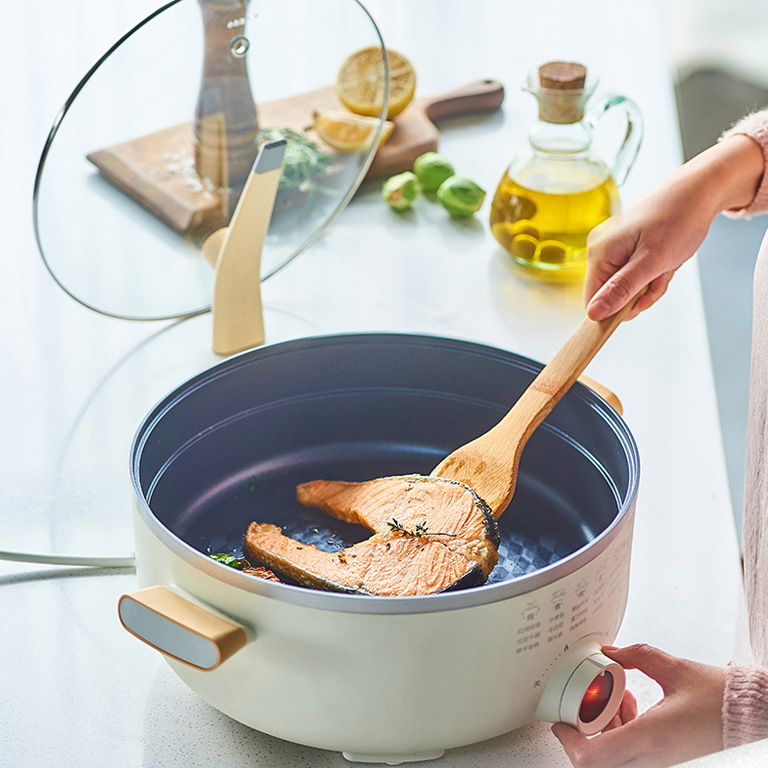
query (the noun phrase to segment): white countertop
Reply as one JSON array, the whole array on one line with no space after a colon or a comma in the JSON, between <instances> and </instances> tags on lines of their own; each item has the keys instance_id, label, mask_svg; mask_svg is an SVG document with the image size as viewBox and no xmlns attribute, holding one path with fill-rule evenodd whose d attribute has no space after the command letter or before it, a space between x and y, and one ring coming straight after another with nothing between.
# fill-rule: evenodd
<instances>
[{"instance_id":1,"label":"white countertop","mask_svg":"<svg viewBox=\"0 0 768 768\"><path fill-rule=\"evenodd\" d=\"M500 0L459 3L452 0L368 0L386 43L410 55L419 73L419 94L432 95L487 76L497 79L508 89L503 112L474 121L456 121L444 127L440 148L462 169L490 191L484 210L470 222L450 221L436 205L418 205L413 216L398 216L382 205L375 185L365 186L321 240L263 287L268 342L315 334L382 330L425 333L480 341L543 360L551 357L583 317L580 288L532 283L513 265L491 236L486 220L493 190L532 120L533 102L518 87L529 67L555 57L586 61L601 73L605 88L631 95L646 117L645 141L622 195L629 202L681 162L681 153L660 2L643 4L629 29L621 3L595 0L579 4L546 1L525 6ZM48 275L37 253L30 214L33 178L40 152L55 114L83 73L116 37L154 8L153 2L115 3L80 0L65 4L46 0L32 23L22 3L4 8L0 36L2 127L1 155L5 246L0 268L1 358L5 369L0 381L0 549L128 556L132 552L127 469L128 444L141 416L167 391L217 360L210 350L210 315L176 323L132 323L93 314L67 297ZM97 570L0 563L0 646L4 652L0 683L0 765L163 766L344 766L342 756L281 742L240 725L208 706L180 682L158 656L119 628L116 599L136 584L132 569ZM664 301L637 320L620 328L587 371L618 394L640 449L642 467L628 608L618 643L647 642L683 656L714 664L748 659L739 564L696 265L691 263L676 276ZM547 725L536 723L489 742L451 751L436 765L444 768L569 765ZM698 761L701 767L761 765L768 754L763 744ZM653 683L630 675L643 706L659 696Z\"/></svg>"}]
</instances>

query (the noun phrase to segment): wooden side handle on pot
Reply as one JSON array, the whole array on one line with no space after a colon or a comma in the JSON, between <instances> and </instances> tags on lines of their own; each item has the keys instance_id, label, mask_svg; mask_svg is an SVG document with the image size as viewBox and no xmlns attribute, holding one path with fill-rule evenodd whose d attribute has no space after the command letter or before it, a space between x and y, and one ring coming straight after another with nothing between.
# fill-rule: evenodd
<instances>
[{"instance_id":1,"label":"wooden side handle on pot","mask_svg":"<svg viewBox=\"0 0 768 768\"><path fill-rule=\"evenodd\" d=\"M203 671L214 670L248 643L247 631L241 626L194 603L164 586L154 586L122 595L118 602L119 619L124 628L139 639L168 656Z\"/></svg>"},{"instance_id":2,"label":"wooden side handle on pot","mask_svg":"<svg viewBox=\"0 0 768 768\"><path fill-rule=\"evenodd\" d=\"M623 406L619 398L614 392L592 378L582 374L577 380L586 386L605 400L619 415L623 415Z\"/></svg>"}]
</instances>

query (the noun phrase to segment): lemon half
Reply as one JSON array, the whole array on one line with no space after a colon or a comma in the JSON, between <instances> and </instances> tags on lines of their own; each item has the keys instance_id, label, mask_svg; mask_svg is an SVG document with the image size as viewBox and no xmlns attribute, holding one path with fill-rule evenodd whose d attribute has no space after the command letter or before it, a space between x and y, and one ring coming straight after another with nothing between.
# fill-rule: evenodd
<instances>
[{"instance_id":1,"label":"lemon half","mask_svg":"<svg viewBox=\"0 0 768 768\"><path fill-rule=\"evenodd\" d=\"M379 116L383 107L385 83L384 63L381 49L374 46L362 49L348 56L342 64L337 75L336 90L341 101L349 110L359 115ZM413 99L416 86L416 72L407 57L389 48L387 54L389 66L390 88L387 113L387 117L391 118L403 111Z\"/></svg>"},{"instance_id":2,"label":"lemon half","mask_svg":"<svg viewBox=\"0 0 768 768\"><path fill-rule=\"evenodd\" d=\"M313 126L318 136L329 146L340 151L349 152L361 151L370 147L380 122L377 118L333 111L319 111L314 114ZM381 146L391 134L394 128L394 123L385 120L377 146Z\"/></svg>"}]
</instances>

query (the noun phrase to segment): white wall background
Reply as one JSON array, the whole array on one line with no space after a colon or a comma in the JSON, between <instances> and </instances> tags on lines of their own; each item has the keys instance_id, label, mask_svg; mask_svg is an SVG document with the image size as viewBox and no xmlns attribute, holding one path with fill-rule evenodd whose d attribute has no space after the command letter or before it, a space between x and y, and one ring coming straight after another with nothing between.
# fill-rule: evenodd
<instances>
[{"instance_id":1,"label":"white wall background","mask_svg":"<svg viewBox=\"0 0 768 768\"><path fill-rule=\"evenodd\" d=\"M761 86L768 86L768 3L763 0L665 0L671 46L680 81L697 69L718 68L733 76Z\"/></svg>"}]
</instances>

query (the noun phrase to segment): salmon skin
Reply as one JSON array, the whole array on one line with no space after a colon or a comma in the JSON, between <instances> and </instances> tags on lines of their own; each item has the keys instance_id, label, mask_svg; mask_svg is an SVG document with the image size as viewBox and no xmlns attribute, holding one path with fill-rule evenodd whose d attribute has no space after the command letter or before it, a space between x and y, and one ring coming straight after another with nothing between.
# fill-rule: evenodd
<instances>
[{"instance_id":1,"label":"salmon skin","mask_svg":"<svg viewBox=\"0 0 768 768\"><path fill-rule=\"evenodd\" d=\"M337 552L326 552L283 535L279 526L254 522L248 527L245 539L246 551L256 560L305 586L332 591L391 596L424 595L483 584L497 563L500 538L498 524L486 503L468 486L455 480L417 475L406 475L356 482L317 480L297 486L297 498L302 504L319 508L339 520L362 525L374 533L370 538Z\"/></svg>"},{"instance_id":2,"label":"salmon skin","mask_svg":"<svg viewBox=\"0 0 768 768\"><path fill-rule=\"evenodd\" d=\"M261 579L281 583L280 580L273 572L266 568L265 567L254 567L244 568L242 572Z\"/></svg>"}]
</instances>

